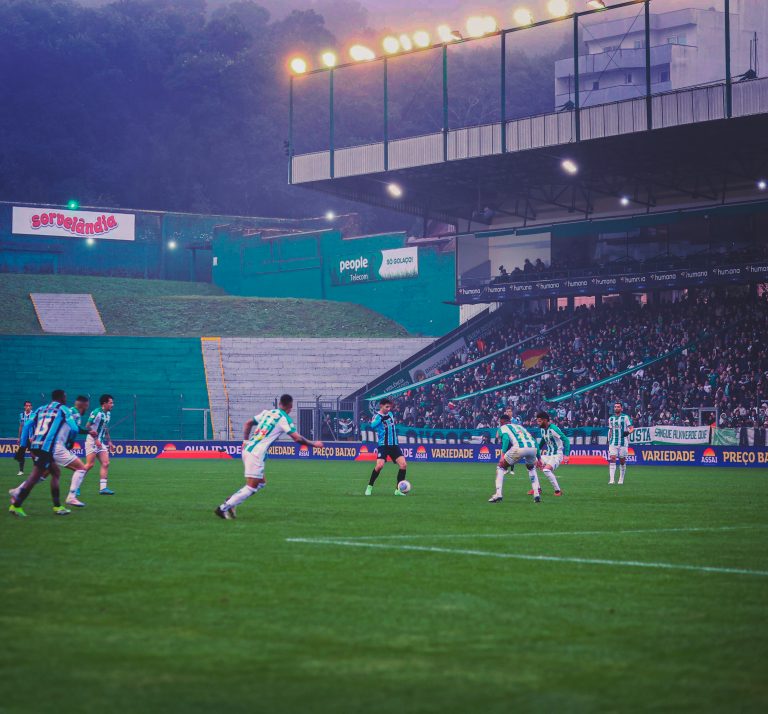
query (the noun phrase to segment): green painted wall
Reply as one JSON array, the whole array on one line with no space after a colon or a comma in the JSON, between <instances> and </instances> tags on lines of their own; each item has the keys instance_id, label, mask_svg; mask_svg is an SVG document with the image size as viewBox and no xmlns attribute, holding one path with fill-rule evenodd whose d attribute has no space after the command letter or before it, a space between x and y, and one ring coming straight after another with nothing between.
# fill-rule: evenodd
<instances>
[{"instance_id":1,"label":"green painted wall","mask_svg":"<svg viewBox=\"0 0 768 714\"><path fill-rule=\"evenodd\" d=\"M418 247L418 276L386 280L378 280L377 269L381 259L380 251L407 247L405 234L386 234L344 240L338 231L329 230L264 239L257 235L245 236L222 231L214 237L213 253L215 264L212 271L213 282L231 294L247 296L309 298L355 303L376 311L400 323L412 333L434 336L441 335L459 326L459 307L444 303L455 298L455 252L441 253L430 247ZM339 270L340 261L353 260L366 257L369 263L368 277L359 283L350 281L350 274L366 270Z\"/></svg>"}]
</instances>

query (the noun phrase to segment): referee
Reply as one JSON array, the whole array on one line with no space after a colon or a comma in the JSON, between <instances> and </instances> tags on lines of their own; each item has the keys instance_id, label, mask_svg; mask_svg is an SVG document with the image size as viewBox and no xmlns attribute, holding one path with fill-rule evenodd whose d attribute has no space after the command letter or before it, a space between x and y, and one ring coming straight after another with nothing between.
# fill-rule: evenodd
<instances>
[{"instance_id":1,"label":"referee","mask_svg":"<svg viewBox=\"0 0 768 714\"><path fill-rule=\"evenodd\" d=\"M386 397L380 400L378 410L371 422L371 427L376 430L378 437L377 460L365 492L366 497L372 495L374 484L385 464L388 458L398 466L397 485L405 479L406 475L407 463L399 446L394 417L391 413L394 404L392 400ZM406 496L397 487L394 495Z\"/></svg>"}]
</instances>

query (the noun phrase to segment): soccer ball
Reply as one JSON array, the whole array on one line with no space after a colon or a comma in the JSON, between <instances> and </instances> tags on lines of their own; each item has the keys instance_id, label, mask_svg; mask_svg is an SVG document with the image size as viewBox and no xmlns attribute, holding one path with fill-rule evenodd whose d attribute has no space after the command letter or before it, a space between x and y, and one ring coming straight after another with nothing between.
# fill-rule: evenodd
<instances>
[{"instance_id":1,"label":"soccer ball","mask_svg":"<svg viewBox=\"0 0 768 714\"><path fill-rule=\"evenodd\" d=\"M400 492L406 494L411 490L411 485L409 481L405 480L399 482L397 487Z\"/></svg>"}]
</instances>

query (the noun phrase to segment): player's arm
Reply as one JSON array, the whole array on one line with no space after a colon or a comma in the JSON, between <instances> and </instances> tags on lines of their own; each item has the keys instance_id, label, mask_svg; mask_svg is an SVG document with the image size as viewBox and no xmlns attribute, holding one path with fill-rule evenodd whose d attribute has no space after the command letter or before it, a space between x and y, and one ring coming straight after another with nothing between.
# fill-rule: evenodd
<instances>
[{"instance_id":1,"label":"player's arm","mask_svg":"<svg viewBox=\"0 0 768 714\"><path fill-rule=\"evenodd\" d=\"M632 424L631 418L627 416L626 419L626 428L624 432L623 431L623 436L627 436L633 432L634 431L634 427Z\"/></svg>"},{"instance_id":2,"label":"player's arm","mask_svg":"<svg viewBox=\"0 0 768 714\"><path fill-rule=\"evenodd\" d=\"M370 426L375 429L378 426L382 423L382 417L381 413L377 412L376 411L373 418L370 423Z\"/></svg>"},{"instance_id":3,"label":"player's arm","mask_svg":"<svg viewBox=\"0 0 768 714\"><path fill-rule=\"evenodd\" d=\"M243 443L245 443L249 440L251 432L255 423L254 417L245 422L243 429Z\"/></svg>"},{"instance_id":4,"label":"player's arm","mask_svg":"<svg viewBox=\"0 0 768 714\"><path fill-rule=\"evenodd\" d=\"M312 441L295 431L289 433L290 438L296 442L309 446L312 446L316 448L320 448L323 446L323 442L319 441Z\"/></svg>"},{"instance_id":5,"label":"player's arm","mask_svg":"<svg viewBox=\"0 0 768 714\"><path fill-rule=\"evenodd\" d=\"M19 440L19 446L26 448L29 446L31 434L33 433L37 420L37 412L35 411L26 421L21 429Z\"/></svg>"},{"instance_id":6,"label":"player's arm","mask_svg":"<svg viewBox=\"0 0 768 714\"><path fill-rule=\"evenodd\" d=\"M108 427L105 427L105 435L108 447L111 449L113 446L111 438L111 435Z\"/></svg>"},{"instance_id":7,"label":"player's arm","mask_svg":"<svg viewBox=\"0 0 768 714\"><path fill-rule=\"evenodd\" d=\"M557 433L560 437L562 441L563 447L563 462L564 464L568 462L569 457L571 449L571 444L570 440L559 427L555 427Z\"/></svg>"},{"instance_id":8,"label":"player's arm","mask_svg":"<svg viewBox=\"0 0 768 714\"><path fill-rule=\"evenodd\" d=\"M89 434L94 438L97 448L101 448L102 444L98 437L98 427L100 422L101 416L100 414L96 414L98 415L94 418L90 416L86 424L86 428Z\"/></svg>"}]
</instances>

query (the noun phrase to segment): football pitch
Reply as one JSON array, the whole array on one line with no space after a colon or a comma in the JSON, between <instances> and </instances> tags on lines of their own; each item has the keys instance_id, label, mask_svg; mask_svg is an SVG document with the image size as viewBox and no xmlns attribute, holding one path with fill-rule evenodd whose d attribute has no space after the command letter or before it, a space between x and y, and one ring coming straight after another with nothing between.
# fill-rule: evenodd
<instances>
[{"instance_id":1,"label":"football pitch","mask_svg":"<svg viewBox=\"0 0 768 714\"><path fill-rule=\"evenodd\" d=\"M371 498L363 497L371 464L272 460L267 466L268 487L240 507L236 522L214 518L213 508L243 484L240 461L114 460L110 483L118 495L97 497L98 475L91 471L81 497L89 506L63 519L51 515L47 484L40 484L25 505L27 520L0 519L0 712L423 712L764 711L768 701L766 609L768 594L768 470L629 467L625 486L607 486L607 468L563 467L559 472L565 497L555 499L545 478L542 504L532 504L524 469L507 482L503 504L487 504L494 482L494 465L410 464L411 495L394 497L395 467L387 465ZM1 484L15 487L14 463L6 459Z\"/></svg>"}]
</instances>

